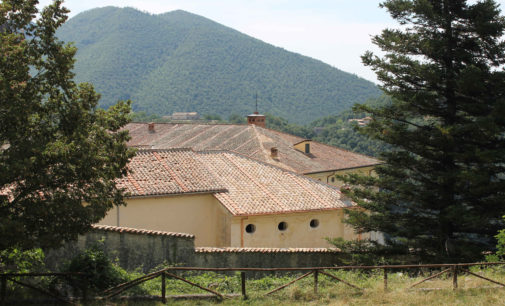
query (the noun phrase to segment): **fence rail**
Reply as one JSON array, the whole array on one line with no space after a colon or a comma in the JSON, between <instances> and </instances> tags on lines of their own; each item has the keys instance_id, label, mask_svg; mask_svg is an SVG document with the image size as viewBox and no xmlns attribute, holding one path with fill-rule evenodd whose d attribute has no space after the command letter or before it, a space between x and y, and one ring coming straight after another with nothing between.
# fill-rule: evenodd
<instances>
[{"instance_id":1,"label":"fence rail","mask_svg":"<svg viewBox=\"0 0 505 306\"><path fill-rule=\"evenodd\" d=\"M94 299L110 299L117 296L126 290L139 285L146 281L160 277L161 279L161 295L155 297L165 303L167 302L166 288L166 278L172 278L186 283L192 286L208 292L213 296L219 299L223 299L227 296L214 290L195 283L174 273L179 271L224 272L240 272L241 283L241 294L244 299L247 299L246 284L246 272L300 272L304 274L291 281L268 292L264 295L269 295L279 291L313 274L314 293L318 292L319 275L323 275L342 283L356 290L366 290L330 273L331 271L344 270L383 270L383 287L386 292L388 289L388 274L395 270L418 269L443 269L442 271L421 280L411 285L409 288L413 288L420 284L445 274L452 274L452 286L455 291L458 287L458 274L465 273L498 285L505 287L504 283L471 272L468 268L474 266L490 266L505 265L505 262L481 262L479 263L437 264L403 265L361 266L308 267L292 268L214 268L192 267L170 267L151 273L142 276L138 278L108 289L99 294ZM0 305L5 305L6 301L7 282L11 282L32 289L66 303L70 303L79 298L70 298L57 296L44 290L22 282L12 277L31 277L54 276L62 277L73 276L83 276L87 274L83 273L0 273Z\"/></svg>"}]
</instances>

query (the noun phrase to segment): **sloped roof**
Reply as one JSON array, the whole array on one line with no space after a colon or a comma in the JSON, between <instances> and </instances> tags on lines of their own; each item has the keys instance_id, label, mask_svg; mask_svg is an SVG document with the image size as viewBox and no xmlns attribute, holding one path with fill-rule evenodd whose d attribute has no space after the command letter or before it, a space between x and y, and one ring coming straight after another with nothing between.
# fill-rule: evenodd
<instances>
[{"instance_id":1,"label":"sloped roof","mask_svg":"<svg viewBox=\"0 0 505 306\"><path fill-rule=\"evenodd\" d=\"M128 175L118 180L118 187L123 189L131 196L147 196L190 193L210 193L227 190L224 186L217 181L207 168L202 165L193 152L188 149L172 149L168 150L160 150L138 151L135 157L132 158L128 165L129 171Z\"/></svg>"},{"instance_id":2,"label":"sloped roof","mask_svg":"<svg viewBox=\"0 0 505 306\"><path fill-rule=\"evenodd\" d=\"M188 149L170 149L168 150L147 150L139 151L129 164L132 173L128 177L121 180L121 186L125 188L135 196L174 194L193 192L212 192L218 201L233 215L255 215L338 209L352 206L351 202L345 202L340 199L341 193L337 188L311 179L302 175L228 151L204 151L198 152Z\"/></svg>"},{"instance_id":3,"label":"sloped roof","mask_svg":"<svg viewBox=\"0 0 505 306\"><path fill-rule=\"evenodd\" d=\"M302 174L354 168L375 165L380 163L377 159L313 141L311 143L311 151L309 155L294 148L294 144L300 143L304 138L252 125L220 124L192 124L156 123L153 131L148 131L148 123L130 123L125 127L130 131L131 139L128 145L141 148L164 149L186 147L196 150L228 150ZM270 149L275 146L278 150L278 157L272 159Z\"/></svg>"}]
</instances>

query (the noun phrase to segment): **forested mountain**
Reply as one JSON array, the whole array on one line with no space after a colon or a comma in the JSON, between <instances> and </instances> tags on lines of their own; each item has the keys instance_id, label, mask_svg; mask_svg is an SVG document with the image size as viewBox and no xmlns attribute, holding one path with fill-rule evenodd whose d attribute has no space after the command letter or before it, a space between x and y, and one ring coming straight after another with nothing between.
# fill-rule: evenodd
<instances>
[{"instance_id":1,"label":"forested mountain","mask_svg":"<svg viewBox=\"0 0 505 306\"><path fill-rule=\"evenodd\" d=\"M133 99L133 110L163 115L178 111L196 111L200 113L216 114L226 117L233 113L246 115L254 110L255 93L258 93L260 110L300 123L307 123L324 115L335 114L355 104L380 95L380 91L373 83L337 69L320 61L278 48L202 17L183 11L175 11L158 15L153 15L130 8L103 7L87 11L77 15L64 24L58 32L58 36L65 41L73 41L78 49L75 68L76 80L92 82L98 92L102 93L101 106L106 107L121 99Z\"/></svg>"}]
</instances>

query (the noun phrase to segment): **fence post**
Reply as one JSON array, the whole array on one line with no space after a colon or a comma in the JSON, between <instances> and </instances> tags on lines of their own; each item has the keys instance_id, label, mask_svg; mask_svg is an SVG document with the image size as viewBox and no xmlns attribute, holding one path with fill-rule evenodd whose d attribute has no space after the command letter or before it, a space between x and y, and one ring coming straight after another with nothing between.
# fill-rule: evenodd
<instances>
[{"instance_id":1,"label":"fence post","mask_svg":"<svg viewBox=\"0 0 505 306\"><path fill-rule=\"evenodd\" d=\"M246 290L246 281L245 272L241 272L241 290L244 301L245 300L247 299Z\"/></svg>"},{"instance_id":2,"label":"fence post","mask_svg":"<svg viewBox=\"0 0 505 306\"><path fill-rule=\"evenodd\" d=\"M162 279L161 280L161 287L162 303L166 304L166 274L163 272L161 275Z\"/></svg>"},{"instance_id":3,"label":"fence post","mask_svg":"<svg viewBox=\"0 0 505 306\"><path fill-rule=\"evenodd\" d=\"M455 264L455 266L453 266L453 290L456 290L458 287L457 279L458 275L458 268Z\"/></svg>"},{"instance_id":4,"label":"fence post","mask_svg":"<svg viewBox=\"0 0 505 306\"><path fill-rule=\"evenodd\" d=\"M388 289L388 279L387 268L384 268L384 291L387 291Z\"/></svg>"},{"instance_id":5,"label":"fence post","mask_svg":"<svg viewBox=\"0 0 505 306\"><path fill-rule=\"evenodd\" d=\"M6 293L7 277L4 275L3 274L0 278L0 305L5 305L6 297Z\"/></svg>"},{"instance_id":6,"label":"fence post","mask_svg":"<svg viewBox=\"0 0 505 306\"><path fill-rule=\"evenodd\" d=\"M314 270L314 293L317 294L318 292L318 278L319 270Z\"/></svg>"}]
</instances>

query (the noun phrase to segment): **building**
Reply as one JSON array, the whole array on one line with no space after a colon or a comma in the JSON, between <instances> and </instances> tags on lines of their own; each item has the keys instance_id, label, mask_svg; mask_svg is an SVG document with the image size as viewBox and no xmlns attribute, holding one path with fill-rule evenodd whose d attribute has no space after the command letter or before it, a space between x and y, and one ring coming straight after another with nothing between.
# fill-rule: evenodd
<instances>
[{"instance_id":1,"label":"building","mask_svg":"<svg viewBox=\"0 0 505 306\"><path fill-rule=\"evenodd\" d=\"M171 117L171 119L175 121L180 120L199 120L200 118L198 113L196 112L174 112Z\"/></svg>"},{"instance_id":2,"label":"building","mask_svg":"<svg viewBox=\"0 0 505 306\"><path fill-rule=\"evenodd\" d=\"M130 146L141 148L166 149L186 147L196 150L223 150L235 152L253 159L280 167L338 187L342 184L335 176L347 173L353 173L370 174L374 168L380 161L374 158L281 132L265 128L265 119L263 115L254 114L247 117L249 125L227 124L218 124L144 123L131 123L126 126L132 138L129 143Z\"/></svg>"},{"instance_id":3,"label":"building","mask_svg":"<svg viewBox=\"0 0 505 306\"><path fill-rule=\"evenodd\" d=\"M359 238L354 231L343 223L344 209L358 209L353 203L345 199L338 188L312 179L269 163L265 163L234 152L206 150L197 152L190 149L153 149L139 151L129 164L130 174L118 181L119 186L128 191L127 206L113 208L99 224L162 231L187 233L195 235L195 246L226 247L260 247L283 248L299 247L303 248L330 247L324 237L341 237L345 239ZM162 124L160 128L175 128ZM230 130L237 127L227 126Z\"/></svg>"}]
</instances>

